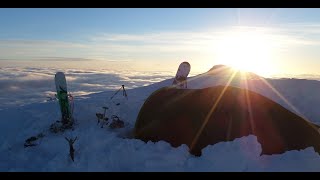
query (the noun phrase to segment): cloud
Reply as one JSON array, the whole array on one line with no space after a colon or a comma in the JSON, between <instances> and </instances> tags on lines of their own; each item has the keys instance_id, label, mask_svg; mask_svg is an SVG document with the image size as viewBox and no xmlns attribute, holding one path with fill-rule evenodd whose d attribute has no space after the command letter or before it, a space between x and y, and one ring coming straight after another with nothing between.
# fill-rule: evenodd
<instances>
[{"instance_id":1,"label":"cloud","mask_svg":"<svg viewBox=\"0 0 320 180\"><path fill-rule=\"evenodd\" d=\"M241 30L242 31L259 32L265 35L265 38L274 43L275 47L287 48L291 46L302 45L319 45L320 41L320 34L318 30L320 24L301 23L299 24L288 24L271 27L255 27L239 26L215 28L199 31L189 31L189 30L177 32L153 32L140 34L104 33L80 37L79 42L67 41L32 40L24 39L0 40L0 59L19 59L19 58L52 60L61 61L70 61L70 59L78 61L96 60L98 59L119 61L120 60L128 61L129 60L147 60L151 58L156 59L171 59L183 56L188 57L199 57L200 60L203 54L214 54L217 46L219 46L219 41L229 35L233 32Z\"/></svg>"},{"instance_id":2,"label":"cloud","mask_svg":"<svg viewBox=\"0 0 320 180\"><path fill-rule=\"evenodd\" d=\"M22 105L35 102L42 102L47 100L47 97L54 97L55 92L54 75L59 70L55 68L36 68L26 67L22 68L16 67L11 67L7 68L0 68L0 109L6 107ZM136 71L117 71L95 70L65 69L64 72L65 72L68 86L68 91L74 95L75 97L88 94L110 90L113 91L119 89L123 83L126 89L131 89L137 87L145 86L155 82L158 82L173 77L173 73L163 72L148 72L148 73Z\"/></svg>"},{"instance_id":3,"label":"cloud","mask_svg":"<svg viewBox=\"0 0 320 180\"><path fill-rule=\"evenodd\" d=\"M159 51L173 52L180 51L198 51L202 52L207 51L208 45L214 46L218 46L217 42L236 31L258 32L263 35L271 41L278 42L274 44L286 47L289 45L319 45L320 41L319 37L315 38L311 35L320 34L318 30L320 24L313 24L301 23L299 24L290 24L274 27L263 27L235 26L223 28L215 28L211 30L198 31L172 32L165 32L142 34L101 34L91 38L92 42L104 44L110 48L114 48L126 51L132 50L133 51L156 49ZM131 47L144 47L139 49L134 49Z\"/></svg>"},{"instance_id":4,"label":"cloud","mask_svg":"<svg viewBox=\"0 0 320 180\"><path fill-rule=\"evenodd\" d=\"M270 78L277 78L275 79L282 78L294 78L301 79L316 80L320 81L320 74L277 74L275 75L274 75Z\"/></svg>"},{"instance_id":5,"label":"cloud","mask_svg":"<svg viewBox=\"0 0 320 180\"><path fill-rule=\"evenodd\" d=\"M32 59L35 59L33 60L48 61L90 61L93 59L83 58L74 58L58 57L36 57Z\"/></svg>"}]
</instances>

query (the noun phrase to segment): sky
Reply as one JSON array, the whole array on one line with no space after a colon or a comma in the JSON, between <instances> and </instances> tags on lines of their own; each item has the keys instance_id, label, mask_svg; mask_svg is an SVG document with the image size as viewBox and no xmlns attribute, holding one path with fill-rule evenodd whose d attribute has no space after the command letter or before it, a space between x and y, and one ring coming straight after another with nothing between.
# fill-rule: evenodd
<instances>
[{"instance_id":1,"label":"sky","mask_svg":"<svg viewBox=\"0 0 320 180\"><path fill-rule=\"evenodd\" d=\"M320 54L320 29L320 9L314 8L303 9L261 8L256 9L248 8L202 8L198 9L152 8L79 8L36 8L20 8L16 9L0 8L0 67L26 64L30 67L37 66L78 66L82 68L100 68L106 66L117 68L156 71L164 70L175 71L182 61L187 61L191 64L193 73L206 71L216 64L227 64L237 68L251 71L264 76L270 76L276 74L319 74L320 64L319 58Z\"/></svg>"}]
</instances>

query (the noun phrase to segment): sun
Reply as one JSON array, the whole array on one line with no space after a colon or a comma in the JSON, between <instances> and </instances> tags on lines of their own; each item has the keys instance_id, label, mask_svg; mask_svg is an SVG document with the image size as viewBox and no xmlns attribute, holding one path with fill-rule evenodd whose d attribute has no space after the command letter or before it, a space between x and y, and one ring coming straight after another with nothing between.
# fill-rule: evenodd
<instances>
[{"instance_id":1,"label":"sun","mask_svg":"<svg viewBox=\"0 0 320 180\"><path fill-rule=\"evenodd\" d=\"M269 76L273 73L275 69L273 60L274 58L273 53L274 43L271 39L269 35L258 31L245 29L243 30L236 30L223 34L217 42L216 46L216 59L219 64L223 64L228 65L238 70L247 71L255 73L262 76Z\"/></svg>"}]
</instances>

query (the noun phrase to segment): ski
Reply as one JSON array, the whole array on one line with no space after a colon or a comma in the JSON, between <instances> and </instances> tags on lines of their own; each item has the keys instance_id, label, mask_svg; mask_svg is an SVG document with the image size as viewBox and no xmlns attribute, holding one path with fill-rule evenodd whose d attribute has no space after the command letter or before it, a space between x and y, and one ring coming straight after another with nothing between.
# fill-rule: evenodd
<instances>
[{"instance_id":1,"label":"ski","mask_svg":"<svg viewBox=\"0 0 320 180\"><path fill-rule=\"evenodd\" d=\"M55 82L57 94L57 97L59 102L62 118L61 120L63 124L69 124L72 119L72 115L70 109L68 97L67 86L66 80L65 76L63 72L57 72L55 75Z\"/></svg>"},{"instance_id":2,"label":"ski","mask_svg":"<svg viewBox=\"0 0 320 180\"><path fill-rule=\"evenodd\" d=\"M52 96L48 101L55 101L57 98L59 103L61 114L61 120L58 120L51 124L49 129L51 133L56 133L63 132L68 129L72 129L73 131L74 120L72 116L73 108L73 98L70 94L69 96L67 90L67 85L65 76L63 72L57 72L54 79L57 92L57 94L54 99ZM24 147L30 147L39 145L41 141L41 139L45 137L49 133L45 130L35 136L32 136L25 140ZM71 108L69 102L71 102L72 106ZM69 99L70 96L70 101Z\"/></svg>"},{"instance_id":3,"label":"ski","mask_svg":"<svg viewBox=\"0 0 320 180\"><path fill-rule=\"evenodd\" d=\"M186 89L187 87L187 77L190 71L191 67L189 63L187 62L183 62L180 64L175 77L173 83L173 85L177 85L175 86Z\"/></svg>"}]
</instances>

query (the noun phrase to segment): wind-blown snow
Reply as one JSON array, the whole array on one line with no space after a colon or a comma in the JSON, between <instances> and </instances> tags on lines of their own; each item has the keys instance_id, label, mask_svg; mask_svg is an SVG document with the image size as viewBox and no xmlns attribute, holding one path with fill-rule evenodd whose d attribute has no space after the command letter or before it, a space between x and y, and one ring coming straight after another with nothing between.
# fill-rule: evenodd
<instances>
[{"instance_id":1,"label":"wind-blown snow","mask_svg":"<svg viewBox=\"0 0 320 180\"><path fill-rule=\"evenodd\" d=\"M299 151L291 151L278 155L260 155L261 147L255 136L251 135L228 142L222 142L214 145L210 145L203 149L201 158L190 154L186 145L174 148L164 141L146 143L136 139L126 138L132 130L139 111L146 98L154 91L161 87L171 85L174 75L161 82L163 76L155 76L148 78L148 82L158 82L145 86L136 82L131 83L140 87L127 89L128 101L120 93L110 102L110 98L118 88L94 94L85 95L75 99L74 116L76 120L75 130L57 134L50 134L47 130L51 124L60 118L60 112L57 101L45 101L22 106L16 106L0 110L0 171L320 171L320 157L312 147ZM276 89L294 106L305 116L315 123L320 116L317 110L320 104L320 94L316 92L320 89L320 82L313 80L282 79L266 79ZM103 128L97 125L96 112L102 112L102 105L110 108L107 112L108 116L116 113L125 123L125 128L113 130L107 127ZM248 84L250 89L272 99L290 109L288 105L260 80L250 80ZM188 88L202 88L226 83L226 79L222 81L215 77L203 75L205 76L189 78ZM45 137L39 141L39 146L24 148L23 143L29 137L41 132L47 133ZM75 137L79 137L75 144L75 162L69 158L69 146L64 137ZM77 78L81 83L87 83L89 73L79 72L74 73L85 73L84 76L74 76L69 72L67 80L75 82ZM49 72L47 79L48 83L54 92L54 81ZM105 76L101 77L98 73L93 73L92 78L102 80ZM230 85L243 87L242 81L235 81ZM128 76L127 80L120 82L128 85L133 78ZM145 77L133 76L140 80ZM114 84L118 83L118 79L114 79ZM120 102L119 106L115 105Z\"/></svg>"}]
</instances>

